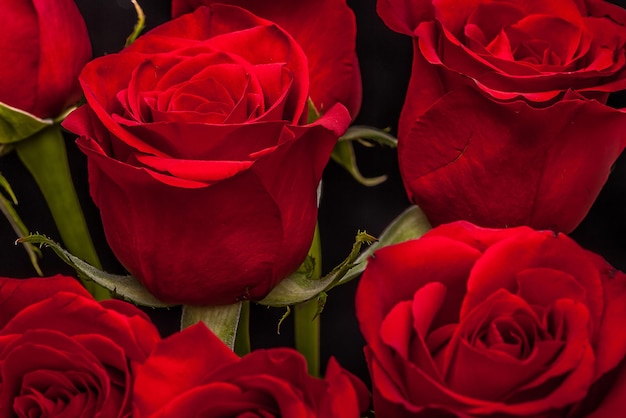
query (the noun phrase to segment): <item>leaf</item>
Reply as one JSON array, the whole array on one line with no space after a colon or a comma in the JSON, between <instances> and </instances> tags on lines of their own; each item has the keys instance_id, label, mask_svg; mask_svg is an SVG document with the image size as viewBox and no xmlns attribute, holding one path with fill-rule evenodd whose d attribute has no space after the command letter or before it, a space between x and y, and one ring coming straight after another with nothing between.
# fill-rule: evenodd
<instances>
[{"instance_id":1,"label":"leaf","mask_svg":"<svg viewBox=\"0 0 626 418\"><path fill-rule=\"evenodd\" d=\"M64 243L73 253L99 268L99 262L89 232L71 176L65 143L59 125L54 125L19 143L15 148L19 158L34 178L44 197Z\"/></svg>"},{"instance_id":2,"label":"leaf","mask_svg":"<svg viewBox=\"0 0 626 418\"><path fill-rule=\"evenodd\" d=\"M207 306L197 306L185 305L183 306L181 322L181 330L199 322L205 323L209 329L232 350L234 349L235 340L243 302L239 302L231 305Z\"/></svg>"},{"instance_id":3,"label":"leaf","mask_svg":"<svg viewBox=\"0 0 626 418\"><path fill-rule=\"evenodd\" d=\"M352 141L357 141L365 146L373 146L372 142L377 144L394 148L397 147L397 139L384 131L373 127L356 125L349 128L346 132L339 140L332 152L331 158L347 170L352 175L355 180L364 185L370 187L380 184L387 179L386 175L369 178L364 177L361 173L358 167Z\"/></svg>"},{"instance_id":4,"label":"leaf","mask_svg":"<svg viewBox=\"0 0 626 418\"><path fill-rule=\"evenodd\" d=\"M18 203L17 198L6 178L1 174L0 175L0 187L2 187L9 196L10 197L13 204L17 205Z\"/></svg>"},{"instance_id":5,"label":"leaf","mask_svg":"<svg viewBox=\"0 0 626 418\"><path fill-rule=\"evenodd\" d=\"M347 170L357 182L366 186L371 187L378 185L386 181L387 177L386 175L376 176L378 177L367 178L363 176L358 168L353 146L351 142L339 141L335 146L331 155L331 158Z\"/></svg>"},{"instance_id":6,"label":"leaf","mask_svg":"<svg viewBox=\"0 0 626 418\"><path fill-rule=\"evenodd\" d=\"M13 191L5 177L0 174L0 185L6 192L9 196L11 200L8 199L0 192L0 210L5 216L18 238L21 238L27 236L29 232L27 228L19 216L13 205L17 205L17 199ZM29 243L23 243L24 248L34 269L39 276L43 276L43 273L39 267L38 260L41 256L41 252L38 248Z\"/></svg>"},{"instance_id":7,"label":"leaf","mask_svg":"<svg viewBox=\"0 0 626 418\"><path fill-rule=\"evenodd\" d=\"M29 113L0 102L0 144L9 144L17 142L29 137L49 126L53 125L54 121L51 119L41 119Z\"/></svg>"},{"instance_id":8,"label":"leaf","mask_svg":"<svg viewBox=\"0 0 626 418\"><path fill-rule=\"evenodd\" d=\"M397 148L397 139L383 130L368 126L354 125L349 128L344 135L339 138L339 141L352 141L356 140L361 142L372 141L384 146L388 146L393 148Z\"/></svg>"},{"instance_id":9,"label":"leaf","mask_svg":"<svg viewBox=\"0 0 626 418\"><path fill-rule=\"evenodd\" d=\"M116 275L101 271L65 250L57 243L45 236L38 234L33 234L16 241L21 243L25 242L42 245L51 248L62 260L73 268L82 277L91 280L108 289L114 293L136 304L153 307L164 307L175 306L160 301L151 294L135 277L128 275Z\"/></svg>"}]
</instances>

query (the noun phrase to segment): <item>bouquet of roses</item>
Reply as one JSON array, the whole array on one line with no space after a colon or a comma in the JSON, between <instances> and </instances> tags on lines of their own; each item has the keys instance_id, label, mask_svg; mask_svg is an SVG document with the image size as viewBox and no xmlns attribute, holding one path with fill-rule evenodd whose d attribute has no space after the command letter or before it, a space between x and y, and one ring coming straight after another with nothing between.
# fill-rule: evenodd
<instances>
[{"instance_id":1,"label":"bouquet of roses","mask_svg":"<svg viewBox=\"0 0 626 418\"><path fill-rule=\"evenodd\" d=\"M626 115L619 92L626 90L626 8L604 0L368 0L173 0L95 4L86 0L0 0L0 164L3 260L0 281L0 417L385 417L621 417L626 391L626 279L619 253L610 261L578 244L590 211L626 144Z\"/></svg>"}]
</instances>

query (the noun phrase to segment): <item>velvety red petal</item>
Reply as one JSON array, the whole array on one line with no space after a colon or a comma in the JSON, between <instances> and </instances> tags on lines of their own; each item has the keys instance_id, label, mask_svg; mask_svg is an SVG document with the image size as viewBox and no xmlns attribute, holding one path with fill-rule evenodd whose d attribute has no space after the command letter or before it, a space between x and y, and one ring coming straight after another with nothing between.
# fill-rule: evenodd
<instances>
[{"instance_id":1,"label":"velvety red petal","mask_svg":"<svg viewBox=\"0 0 626 418\"><path fill-rule=\"evenodd\" d=\"M211 381L211 375L221 368L238 362L239 358L210 331L205 325L201 323L188 328L161 341L145 362L135 368L134 401L134 407L140 416L148 416L157 412L172 399L195 387ZM197 347L198 351L189 353L190 347Z\"/></svg>"},{"instance_id":2,"label":"velvety red petal","mask_svg":"<svg viewBox=\"0 0 626 418\"><path fill-rule=\"evenodd\" d=\"M388 27L398 32L410 35L417 26L423 21L430 20L435 17L435 10L432 0L377 0L377 12Z\"/></svg>"},{"instance_id":3,"label":"velvety red petal","mask_svg":"<svg viewBox=\"0 0 626 418\"><path fill-rule=\"evenodd\" d=\"M583 290L584 300L595 322L599 323L604 307L602 284L599 273L594 264L586 257L586 253L572 240L564 235L557 235L546 231L525 235L513 236L489 248L476 263L468 281L468 291L461 311L463 315L482 302L485 298L499 289L507 289L512 293L519 293L520 276L527 269L547 268L560 271L577 281ZM556 299L566 298L570 295L565 287L559 298L558 293L561 289L553 289L553 294L548 284L543 297L547 297L552 294ZM534 291L543 292L543 288Z\"/></svg>"},{"instance_id":4,"label":"velvety red petal","mask_svg":"<svg viewBox=\"0 0 626 418\"><path fill-rule=\"evenodd\" d=\"M112 309L106 309L90 297L86 297L70 293L57 293L54 298L49 298L27 307L13 317L11 321L0 331L0 335L18 334L32 328L44 328L54 330L69 336L95 333L107 336L123 348L127 356L138 361L142 361L160 338L157 329L139 309L133 307L134 315L128 316L116 312ZM114 306L124 302L117 302ZM53 317L54 321L49 320Z\"/></svg>"},{"instance_id":5,"label":"velvety red petal","mask_svg":"<svg viewBox=\"0 0 626 418\"><path fill-rule=\"evenodd\" d=\"M123 405L117 404L104 407L105 402L120 401L113 396L109 399L110 383L107 371L99 359L71 338L56 332L44 330L33 330L22 335L7 346L3 347L0 373L3 383L3 389L0 393L0 403L5 411L14 407L23 408L29 405L35 410L48 410L51 415L61 415L75 411L78 403L80 407L84 408L83 412L94 416L103 409L113 412L113 417L123 413ZM40 392L43 396L34 399L27 395ZM34 404L42 405L37 408Z\"/></svg>"},{"instance_id":6,"label":"velvety red petal","mask_svg":"<svg viewBox=\"0 0 626 418\"><path fill-rule=\"evenodd\" d=\"M626 334L623 330L623 324L626 323L626 276L624 273L610 269L607 275L603 277L604 289L604 312L598 329L596 330L598 338L595 345L595 353L597 358L596 365L596 378L616 367L623 360L626 355Z\"/></svg>"},{"instance_id":7,"label":"velvety red petal","mask_svg":"<svg viewBox=\"0 0 626 418\"><path fill-rule=\"evenodd\" d=\"M307 58L311 83L310 94L318 110L323 112L329 109L337 102L344 104L349 110L353 118L360 106L361 95L360 72L355 52L356 34L356 22L352 12L343 0L305 0L299 1L281 0L269 2L260 2L253 0L236 0L228 3L243 7L255 14L276 23L287 31L302 48ZM174 0L172 4L172 15L176 17L194 10L202 5L208 5L220 2L216 0Z\"/></svg>"},{"instance_id":8,"label":"velvety red petal","mask_svg":"<svg viewBox=\"0 0 626 418\"><path fill-rule=\"evenodd\" d=\"M471 246L481 252L485 252L490 247L505 239L516 236L536 233L533 229L524 226L520 227L500 229L485 228L478 226L466 221L457 221L441 225L428 231L423 237L430 236L437 236L448 237Z\"/></svg>"},{"instance_id":9,"label":"velvety red petal","mask_svg":"<svg viewBox=\"0 0 626 418\"><path fill-rule=\"evenodd\" d=\"M0 304L2 308L0 315L0 331L17 314L29 306L50 298L57 293L62 292L72 293L87 298L91 298L90 294L84 288L77 279L60 275L45 278L18 279L8 278L0 278Z\"/></svg>"},{"instance_id":10,"label":"velvety red petal","mask_svg":"<svg viewBox=\"0 0 626 418\"><path fill-rule=\"evenodd\" d=\"M370 405L370 395L368 389L362 381L341 367L335 358L331 357L329 360L325 375L325 379L328 383L327 396L328 400L326 404L328 407L326 416L339 418L344 417L358 417L367 410Z\"/></svg>"},{"instance_id":11,"label":"velvety red petal","mask_svg":"<svg viewBox=\"0 0 626 418\"><path fill-rule=\"evenodd\" d=\"M283 236L279 209L256 177L250 171L212 186L189 189L167 184L141 169L131 167L84 149L90 158L89 172L93 198L100 210L107 239L116 256L129 271L138 278L161 300L200 304L215 303L234 303L237 298L259 297L269 291L275 280L272 275L272 270ZM161 241L165 238L177 245L164 247ZM205 243L201 246L188 237L197 237ZM181 286L181 278L185 278L185 285Z\"/></svg>"},{"instance_id":12,"label":"velvety red petal","mask_svg":"<svg viewBox=\"0 0 626 418\"><path fill-rule=\"evenodd\" d=\"M15 1L0 14L0 24L4 31L0 47L0 53L3 58L0 64L0 77L3 81L0 85L0 102L21 109L32 112L36 108L39 54L40 46L39 19L32 1L28 0ZM69 4L71 0L62 2ZM20 86L19 90L14 86ZM53 116L51 115L38 115L42 116Z\"/></svg>"},{"instance_id":13,"label":"velvety red petal","mask_svg":"<svg viewBox=\"0 0 626 418\"><path fill-rule=\"evenodd\" d=\"M237 174L238 173L247 169L252 165L252 161L207 161L197 160L165 159L158 157L141 155L137 155L137 160L154 170L165 172L179 178L205 182L209 184L224 180Z\"/></svg>"},{"instance_id":14,"label":"velvety red petal","mask_svg":"<svg viewBox=\"0 0 626 418\"><path fill-rule=\"evenodd\" d=\"M596 389L595 393L600 400L599 405L590 413L581 416L588 418L592 418L619 417L623 412L624 407L623 400L626 395L626 368L625 363L623 360L619 365L611 382L611 386L607 388L604 381L599 382L599 386ZM577 417L580 415L573 415Z\"/></svg>"},{"instance_id":15,"label":"velvety red petal","mask_svg":"<svg viewBox=\"0 0 626 418\"><path fill-rule=\"evenodd\" d=\"M40 40L39 75L38 80L39 97L33 112L37 115L57 116L68 107L82 98L77 78L82 68L92 57L91 46L85 23L78 9L73 1L69 0L56 1L52 3L45 0L35 0L33 3L39 16Z\"/></svg>"},{"instance_id":16,"label":"velvety red petal","mask_svg":"<svg viewBox=\"0 0 626 418\"><path fill-rule=\"evenodd\" d=\"M384 317L398 302L412 300L416 291L431 282L439 282L445 284L448 295L437 322L438 326L458 321L459 306L465 292L465 284L472 266L480 256L480 252L465 244L456 242L448 238L433 237L429 239L414 240L380 249L369 260L368 265L359 283L356 296L356 312L361 331L369 345L373 345L375 351L378 346L378 332Z\"/></svg>"},{"instance_id":17,"label":"velvety red petal","mask_svg":"<svg viewBox=\"0 0 626 418\"><path fill-rule=\"evenodd\" d=\"M455 392L478 399L496 402L505 400L508 395L533 378L543 373L562 348L563 343L547 344L540 340L546 337L536 330L542 328L541 320L524 300L504 290L498 290L489 296L462 320L453 339L449 344L452 357L446 360L446 382ZM511 334L505 336L508 340L501 345L490 343L485 335L478 335L498 321L502 322L506 320L518 324L517 331L510 327ZM510 347L519 350L515 353L504 351L504 345L512 346L516 338L518 344L526 347ZM476 385L477 380L483 384ZM520 334L528 335L516 335L512 332Z\"/></svg>"},{"instance_id":18,"label":"velvety red petal","mask_svg":"<svg viewBox=\"0 0 626 418\"><path fill-rule=\"evenodd\" d=\"M622 133L626 128L626 114L593 101L573 98L559 102L547 108L534 109L522 102L496 103L468 89L451 92L439 101L425 114L415 120L407 135L400 138L399 151L400 168L409 197L424 210L434 224L464 219L483 226L498 227L529 225L538 229L551 229L568 232L574 229L586 214L606 180L612 165L626 144ZM588 144L588 137L602 138L602 146Z\"/></svg>"}]
</instances>

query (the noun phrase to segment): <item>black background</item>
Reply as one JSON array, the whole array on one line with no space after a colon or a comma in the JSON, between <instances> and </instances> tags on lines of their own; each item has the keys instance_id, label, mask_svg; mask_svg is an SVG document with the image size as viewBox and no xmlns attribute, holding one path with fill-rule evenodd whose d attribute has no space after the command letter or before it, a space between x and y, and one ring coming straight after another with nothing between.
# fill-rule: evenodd
<instances>
[{"instance_id":1,"label":"black background","mask_svg":"<svg viewBox=\"0 0 626 418\"><path fill-rule=\"evenodd\" d=\"M356 231L364 229L374 235L379 234L388 223L409 205L398 173L395 150L378 147L371 149L356 146L361 171L367 176L388 175L389 179L381 185L370 188L358 184L341 168L331 161L324 174L324 190L319 216L323 249L323 260L325 273L340 262L349 253ZM397 34L387 28L375 13L375 0L355 0L347 2L356 14L358 30L357 48L363 79L363 103L356 123L382 128L390 127L394 135L410 74L411 58L411 43L408 37ZM584 247L599 253L620 269L626 270L626 156L618 160L608 181L585 220L571 235ZM367 373L362 352L363 341L355 318L353 297L356 286L356 281L331 291L322 319L322 365L333 354L344 367L367 380ZM130 0L76 0L87 23L95 56L119 51L135 23L135 15ZM0 170L13 187L19 200L18 211L29 228L59 240L58 233L35 183L13 153L0 160ZM89 197L86 170L86 160L74 144L72 136L67 134L68 152L74 179L98 252L106 270L117 273L124 272L106 245L98 212ZM276 335L276 325L284 310L256 306L252 309L252 348L293 345L292 321L288 320L283 324L280 335ZM35 274L22 248L13 245L15 237L8 223L0 219L0 275L8 277L31 277ZM145 0L141 3L147 16L146 23L148 29L169 20L171 0ZM157 310L147 308L149 313L164 335L177 331L179 313L177 309ZM45 250L41 264L45 274L72 273L50 250ZM611 105L622 107L626 102L622 93L611 98Z\"/></svg>"}]
</instances>

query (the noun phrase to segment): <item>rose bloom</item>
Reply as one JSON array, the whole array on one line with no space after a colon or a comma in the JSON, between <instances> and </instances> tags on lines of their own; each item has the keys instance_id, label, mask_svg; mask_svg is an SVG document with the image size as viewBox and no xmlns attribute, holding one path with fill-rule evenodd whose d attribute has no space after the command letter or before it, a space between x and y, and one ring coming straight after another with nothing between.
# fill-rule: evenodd
<instances>
[{"instance_id":1,"label":"rose bloom","mask_svg":"<svg viewBox=\"0 0 626 418\"><path fill-rule=\"evenodd\" d=\"M390 28L413 37L414 52L413 69L399 125L399 164L405 187L410 199L424 210L434 224L463 219L485 226L498 227L521 225L570 232L580 223L605 183L612 165L625 146L626 114L605 105L609 94L626 88L626 10L601 0L526 1L464 0L431 1L427 0L378 0L378 13Z\"/></svg>"},{"instance_id":2,"label":"rose bloom","mask_svg":"<svg viewBox=\"0 0 626 418\"><path fill-rule=\"evenodd\" d=\"M275 0L269 1L247 0L228 0L228 4L242 7L261 17L276 23L290 34L302 48L307 57L310 81L310 96L317 109L323 112L338 102L345 105L355 118L361 104L362 91L360 71L356 54L356 21L353 13L344 0ZM172 0L172 16L176 17L194 10L200 6L224 2L217 0Z\"/></svg>"},{"instance_id":3,"label":"rose bloom","mask_svg":"<svg viewBox=\"0 0 626 418\"><path fill-rule=\"evenodd\" d=\"M144 364L137 367L134 394L134 413L136 417L241 417L248 416L294 418L359 418L369 405L369 394L364 384L331 359L324 380L308 376L305 358L293 349L281 348L254 351L240 358L227 347L203 324L197 324L162 341ZM202 349L190 351L191 345Z\"/></svg>"},{"instance_id":4,"label":"rose bloom","mask_svg":"<svg viewBox=\"0 0 626 418\"><path fill-rule=\"evenodd\" d=\"M522 227L507 229L484 229L465 222L456 222L435 228L421 238L381 249L371 257L357 290L356 308L361 330L367 342L365 351L372 379L376 417L427 417L622 417L626 385L626 321L626 275L612 267L600 257L581 248L565 235Z\"/></svg>"},{"instance_id":5,"label":"rose bloom","mask_svg":"<svg viewBox=\"0 0 626 418\"><path fill-rule=\"evenodd\" d=\"M77 77L84 64L91 59L91 47L85 23L73 0L1 0L0 5L0 26L3 32L0 41L0 102L42 118L59 116L65 109L80 100L81 92Z\"/></svg>"},{"instance_id":6,"label":"rose bloom","mask_svg":"<svg viewBox=\"0 0 626 418\"><path fill-rule=\"evenodd\" d=\"M332 104L315 123L307 124L307 100L310 94L306 55L291 36L275 24L236 6L212 5L165 23L143 36L122 52L101 57L88 64L79 77L88 103L70 115L63 126L80 135L78 144L88 157L90 192L101 212L106 238L117 258L162 301L200 305L233 303L239 299L261 299L282 279L297 269L311 245L317 214L316 189L338 136L343 133L352 119L343 104Z\"/></svg>"},{"instance_id":7,"label":"rose bloom","mask_svg":"<svg viewBox=\"0 0 626 418\"><path fill-rule=\"evenodd\" d=\"M158 332L145 314L130 304L114 300L96 302L75 279L59 275L47 278L17 279L0 278L0 417L41 417L55 416L74 417L130 417L133 375L131 367L144 361L160 339Z\"/></svg>"}]
</instances>

